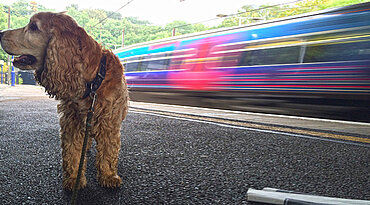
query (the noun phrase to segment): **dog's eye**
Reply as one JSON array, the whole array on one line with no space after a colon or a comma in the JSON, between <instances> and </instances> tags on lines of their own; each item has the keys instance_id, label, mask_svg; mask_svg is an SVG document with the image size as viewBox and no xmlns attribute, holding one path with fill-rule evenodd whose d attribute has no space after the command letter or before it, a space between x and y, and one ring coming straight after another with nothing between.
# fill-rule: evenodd
<instances>
[{"instance_id":1,"label":"dog's eye","mask_svg":"<svg viewBox=\"0 0 370 205\"><path fill-rule=\"evenodd\" d=\"M37 24L32 22L32 24L31 22L29 26L30 30L34 31L38 30Z\"/></svg>"}]
</instances>

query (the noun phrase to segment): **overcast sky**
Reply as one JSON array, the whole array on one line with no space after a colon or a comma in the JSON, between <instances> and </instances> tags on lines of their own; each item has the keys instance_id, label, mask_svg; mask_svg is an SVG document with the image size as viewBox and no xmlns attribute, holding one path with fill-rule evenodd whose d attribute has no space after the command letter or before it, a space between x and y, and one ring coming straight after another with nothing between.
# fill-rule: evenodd
<instances>
[{"instance_id":1,"label":"overcast sky","mask_svg":"<svg viewBox=\"0 0 370 205\"><path fill-rule=\"evenodd\" d=\"M133 0L131 3L119 11L125 17L129 16L138 17L142 20L147 20L156 25L164 25L175 20L183 20L189 23L194 23L215 18L217 14L231 14L235 13L244 5L276 4L286 2L290 2L293 0L253 0L255 1L247 0L182 0L184 1L176 0ZM115 11L131 0L52 0L33 0L47 8L56 9L57 11L61 11L65 10L65 7L72 4L77 4L80 9L102 9L110 11ZM1 4L9 5L16 0L0 0ZM217 24L217 22L209 22L203 24Z\"/></svg>"}]
</instances>

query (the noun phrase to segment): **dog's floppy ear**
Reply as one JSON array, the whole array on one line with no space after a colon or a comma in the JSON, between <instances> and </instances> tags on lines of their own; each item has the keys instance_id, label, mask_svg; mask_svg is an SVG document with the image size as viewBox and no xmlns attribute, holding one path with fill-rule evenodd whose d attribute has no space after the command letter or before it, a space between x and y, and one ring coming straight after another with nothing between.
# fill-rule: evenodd
<instances>
[{"instance_id":1,"label":"dog's floppy ear","mask_svg":"<svg viewBox=\"0 0 370 205\"><path fill-rule=\"evenodd\" d=\"M52 13L50 20L50 37L46 52L44 63L44 70L40 75L38 80L46 89L49 95L58 99L67 99L79 98L84 94L86 82L87 82L93 79L94 72L99 63L101 55L101 46L95 41L69 16L62 13Z\"/></svg>"}]
</instances>

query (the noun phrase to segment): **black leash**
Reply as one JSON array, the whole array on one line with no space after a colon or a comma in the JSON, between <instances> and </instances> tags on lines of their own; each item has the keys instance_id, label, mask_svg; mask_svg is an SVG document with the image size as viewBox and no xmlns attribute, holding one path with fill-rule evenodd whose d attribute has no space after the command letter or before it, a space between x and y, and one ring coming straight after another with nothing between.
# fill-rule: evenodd
<instances>
[{"instance_id":1,"label":"black leash","mask_svg":"<svg viewBox=\"0 0 370 205\"><path fill-rule=\"evenodd\" d=\"M97 96L96 92L92 92L91 94L93 99L90 107L87 114L86 124L85 135L83 143L82 151L79 164L78 172L75 184L74 185L73 191L71 204L74 205L76 204L76 201L78 193L80 180L85 157L86 153L87 142L88 140L91 126L91 122L94 110L94 108L96 97Z\"/></svg>"},{"instance_id":2,"label":"black leash","mask_svg":"<svg viewBox=\"0 0 370 205\"><path fill-rule=\"evenodd\" d=\"M89 96L92 98L92 102L87 114L85 133L81 155L79 165L78 172L75 184L74 185L71 203L73 205L75 205L77 199L79 187L80 180L83 166L86 153L86 149L90 131L91 125L91 121L93 116L95 103L97 96L96 90L97 91L105 77L106 71L106 57L107 56L103 55L100 63L100 67L95 78L94 78L92 82L88 83L87 83L85 92L83 98L84 99Z\"/></svg>"}]
</instances>

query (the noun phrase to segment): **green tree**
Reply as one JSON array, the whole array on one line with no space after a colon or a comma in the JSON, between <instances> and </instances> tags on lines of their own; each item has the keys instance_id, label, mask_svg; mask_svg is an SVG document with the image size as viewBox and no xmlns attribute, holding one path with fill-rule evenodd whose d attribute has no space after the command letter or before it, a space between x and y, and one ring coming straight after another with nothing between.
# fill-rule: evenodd
<instances>
[{"instance_id":1,"label":"green tree","mask_svg":"<svg viewBox=\"0 0 370 205\"><path fill-rule=\"evenodd\" d=\"M7 12L6 14L4 6L0 4L0 30L3 30L7 28Z\"/></svg>"},{"instance_id":2,"label":"green tree","mask_svg":"<svg viewBox=\"0 0 370 205\"><path fill-rule=\"evenodd\" d=\"M233 17L229 17L225 18L219 27L228 27L237 26L239 21L239 18L237 17L231 16Z\"/></svg>"},{"instance_id":3,"label":"green tree","mask_svg":"<svg viewBox=\"0 0 370 205\"><path fill-rule=\"evenodd\" d=\"M368 2L368 0L327 0L324 4L320 5L320 9L324 9L328 8L339 7L350 5L357 4L361 3Z\"/></svg>"},{"instance_id":4,"label":"green tree","mask_svg":"<svg viewBox=\"0 0 370 205\"><path fill-rule=\"evenodd\" d=\"M186 34L203 31L209 29L207 27L201 24L190 24L184 21L174 21L172 22L167 24L164 29L169 30L167 31L172 32L173 28L177 29L176 30L176 35L181 35Z\"/></svg>"},{"instance_id":5,"label":"green tree","mask_svg":"<svg viewBox=\"0 0 370 205\"><path fill-rule=\"evenodd\" d=\"M32 8L28 1L26 0L19 0L11 4L11 13L12 15L21 16L29 16L33 13Z\"/></svg>"},{"instance_id":6,"label":"green tree","mask_svg":"<svg viewBox=\"0 0 370 205\"><path fill-rule=\"evenodd\" d=\"M269 20L279 18L311 12L335 7L340 7L358 3L367 2L367 0L303 0L305 1L300 1L293 4L287 5L274 6L268 5L262 5L258 7L255 7L251 5L245 5L238 11L237 15L233 15L227 18L225 18L220 27L224 27L237 26L240 22L243 24L252 23L259 19Z\"/></svg>"},{"instance_id":7,"label":"green tree","mask_svg":"<svg viewBox=\"0 0 370 205\"><path fill-rule=\"evenodd\" d=\"M67 14L73 17L79 25L83 27L88 31L90 30L87 27L91 25L90 23L89 25L90 19L87 13L82 11L82 12L77 10L78 6L76 5L72 5L67 7Z\"/></svg>"},{"instance_id":8,"label":"green tree","mask_svg":"<svg viewBox=\"0 0 370 205\"><path fill-rule=\"evenodd\" d=\"M122 19L122 15L120 13L109 11L105 11L107 16L109 16L109 18L116 20L121 20Z\"/></svg>"},{"instance_id":9,"label":"green tree","mask_svg":"<svg viewBox=\"0 0 370 205\"><path fill-rule=\"evenodd\" d=\"M7 28L7 13L4 12L5 8L4 6L0 4L0 30L3 30ZM2 60L6 61L7 57L6 53L1 49L0 50L0 60Z\"/></svg>"},{"instance_id":10,"label":"green tree","mask_svg":"<svg viewBox=\"0 0 370 205\"><path fill-rule=\"evenodd\" d=\"M145 20L141 20L137 17L126 17L126 18L129 22L133 24L144 25L150 25L150 22Z\"/></svg>"},{"instance_id":11,"label":"green tree","mask_svg":"<svg viewBox=\"0 0 370 205\"><path fill-rule=\"evenodd\" d=\"M107 13L103 10L99 9L95 9L91 10L92 9L87 9L82 11L82 12L86 13L90 19L98 19L98 21L101 21L107 17Z\"/></svg>"},{"instance_id":12,"label":"green tree","mask_svg":"<svg viewBox=\"0 0 370 205\"><path fill-rule=\"evenodd\" d=\"M79 9L77 4L72 4L68 6L66 6L66 10L68 10L73 9L78 11Z\"/></svg>"}]
</instances>

